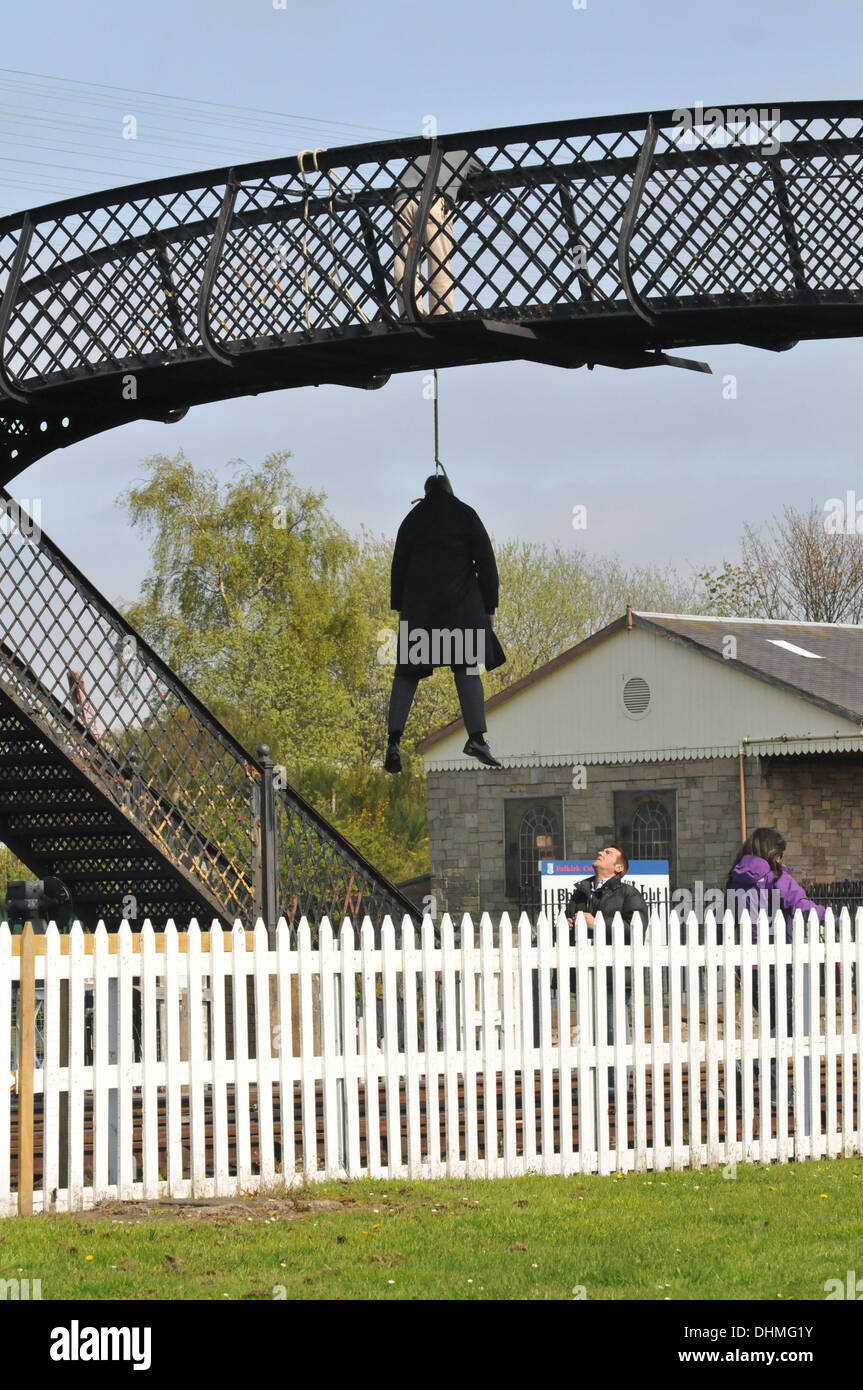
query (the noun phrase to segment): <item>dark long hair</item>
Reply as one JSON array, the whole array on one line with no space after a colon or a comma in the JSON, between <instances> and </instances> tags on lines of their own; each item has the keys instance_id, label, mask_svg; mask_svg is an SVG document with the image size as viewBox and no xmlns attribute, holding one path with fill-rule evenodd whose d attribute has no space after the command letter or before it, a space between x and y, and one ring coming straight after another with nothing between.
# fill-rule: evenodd
<instances>
[{"instance_id":1,"label":"dark long hair","mask_svg":"<svg viewBox=\"0 0 863 1390\"><path fill-rule=\"evenodd\" d=\"M742 844L726 879L726 891L730 888L734 869L743 857L749 855L758 857L767 861L773 871L778 875L781 870L781 861L786 848L786 840L775 828L758 827Z\"/></svg>"}]
</instances>

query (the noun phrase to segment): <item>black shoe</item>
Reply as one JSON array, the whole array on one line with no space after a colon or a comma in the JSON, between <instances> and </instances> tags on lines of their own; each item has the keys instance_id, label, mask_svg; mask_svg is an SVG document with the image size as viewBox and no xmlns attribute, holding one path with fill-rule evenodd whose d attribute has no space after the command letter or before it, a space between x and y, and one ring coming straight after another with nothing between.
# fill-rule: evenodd
<instances>
[{"instance_id":1,"label":"black shoe","mask_svg":"<svg viewBox=\"0 0 863 1390\"><path fill-rule=\"evenodd\" d=\"M400 748L398 740L390 739L388 743L384 763L384 767L386 771L393 774L399 774L402 770L402 764L400 754Z\"/></svg>"},{"instance_id":2,"label":"black shoe","mask_svg":"<svg viewBox=\"0 0 863 1390\"><path fill-rule=\"evenodd\" d=\"M488 745L484 740L476 738L469 738L464 747L463 752L468 755L476 758L488 766L500 768L502 764L494 757Z\"/></svg>"}]
</instances>

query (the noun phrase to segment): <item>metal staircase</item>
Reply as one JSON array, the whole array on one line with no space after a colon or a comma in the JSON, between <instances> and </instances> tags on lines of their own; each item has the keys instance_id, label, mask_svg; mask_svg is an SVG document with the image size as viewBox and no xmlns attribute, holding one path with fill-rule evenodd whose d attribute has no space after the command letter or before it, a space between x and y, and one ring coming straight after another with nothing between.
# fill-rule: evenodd
<instances>
[{"instance_id":1,"label":"metal staircase","mask_svg":"<svg viewBox=\"0 0 863 1390\"><path fill-rule=\"evenodd\" d=\"M86 925L175 921L181 927L194 915L202 922L251 923L260 916L272 928L281 914L293 925L305 914L314 924L323 916L417 917L416 909L295 791L282 785L264 749L259 760L246 752L38 528L9 522L15 511L7 494L0 492L7 513L0 529L0 836L37 877L56 876L70 889L77 917Z\"/></svg>"}]
</instances>

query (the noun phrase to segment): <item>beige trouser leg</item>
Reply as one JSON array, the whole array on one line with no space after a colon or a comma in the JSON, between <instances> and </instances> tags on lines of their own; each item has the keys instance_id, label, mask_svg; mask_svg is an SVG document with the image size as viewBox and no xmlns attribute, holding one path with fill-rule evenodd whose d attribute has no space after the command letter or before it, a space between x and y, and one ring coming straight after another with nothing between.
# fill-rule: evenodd
<instances>
[{"instance_id":1,"label":"beige trouser leg","mask_svg":"<svg viewBox=\"0 0 863 1390\"><path fill-rule=\"evenodd\" d=\"M421 314L454 313L453 284L450 266L452 248L452 212L443 197L437 197L430 206L425 229L426 276L428 283L430 309L426 307L421 291L420 268L422 257L418 257L414 288L417 307ZM395 207L394 230L394 279L397 293L399 313L405 315L404 283L407 260L414 240L413 225L420 203L420 196L412 194L397 200Z\"/></svg>"}]
</instances>

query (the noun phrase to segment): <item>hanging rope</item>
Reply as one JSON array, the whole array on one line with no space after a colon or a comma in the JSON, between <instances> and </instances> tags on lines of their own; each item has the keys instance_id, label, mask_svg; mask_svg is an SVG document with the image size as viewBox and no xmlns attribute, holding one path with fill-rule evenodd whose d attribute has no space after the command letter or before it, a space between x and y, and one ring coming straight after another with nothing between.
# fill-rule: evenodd
<instances>
[{"instance_id":1,"label":"hanging rope","mask_svg":"<svg viewBox=\"0 0 863 1390\"><path fill-rule=\"evenodd\" d=\"M439 456L439 414L438 391L438 370L435 366L433 373L434 379L434 394L433 398L434 414L434 456L436 473L439 470L445 478L449 481L446 469Z\"/></svg>"},{"instance_id":2,"label":"hanging rope","mask_svg":"<svg viewBox=\"0 0 863 1390\"><path fill-rule=\"evenodd\" d=\"M435 474L439 472L449 481L446 470L439 456L439 419L438 396L438 371L436 366L433 370L433 408L434 430L434 450ZM420 501L420 498L412 499L412 506Z\"/></svg>"},{"instance_id":3,"label":"hanging rope","mask_svg":"<svg viewBox=\"0 0 863 1390\"><path fill-rule=\"evenodd\" d=\"M434 415L434 457L436 468L443 468L439 458L439 420L438 397L438 370L435 366L433 375L434 381L433 401Z\"/></svg>"}]
</instances>

